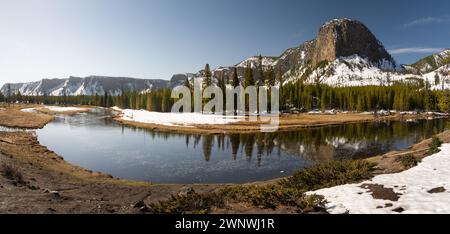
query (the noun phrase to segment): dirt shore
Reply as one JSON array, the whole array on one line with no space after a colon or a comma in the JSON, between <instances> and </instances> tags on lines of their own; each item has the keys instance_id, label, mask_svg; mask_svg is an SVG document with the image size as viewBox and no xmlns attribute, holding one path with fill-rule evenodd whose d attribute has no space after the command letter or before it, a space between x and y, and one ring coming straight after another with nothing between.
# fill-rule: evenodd
<instances>
[{"instance_id":1,"label":"dirt shore","mask_svg":"<svg viewBox=\"0 0 450 234\"><path fill-rule=\"evenodd\" d=\"M33 132L0 132L0 194L0 213L143 213L139 204L152 204L189 189L193 189L199 193L214 191L231 185L220 184L208 185L181 185L155 184L117 179L109 175L90 171L68 163L60 156L40 144ZM412 154L425 158L425 152L428 148L429 139L404 151L392 152L367 160L378 163L378 170L374 173L393 173L407 169L397 160L401 155ZM230 204L229 209L219 210L218 213L295 213L295 211L287 207L280 207L276 209L265 209L245 204ZM2 122L17 127L32 126L43 126L47 122L51 121L52 116L35 113L26 113L20 122L9 124L15 120L9 117ZM4 116L18 115L18 110L26 107L7 107L2 110ZM5 175L5 165L12 169L21 176L12 178ZM450 142L450 131L439 135L444 142ZM279 179L251 184L275 184Z\"/></svg>"}]
</instances>

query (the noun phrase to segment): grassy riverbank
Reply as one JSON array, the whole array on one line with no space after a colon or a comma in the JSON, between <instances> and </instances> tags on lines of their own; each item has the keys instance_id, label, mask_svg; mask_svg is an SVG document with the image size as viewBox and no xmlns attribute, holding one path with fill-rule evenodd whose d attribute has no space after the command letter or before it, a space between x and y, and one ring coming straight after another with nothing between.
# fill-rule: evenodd
<instances>
[{"instance_id":1,"label":"grassy riverbank","mask_svg":"<svg viewBox=\"0 0 450 234\"><path fill-rule=\"evenodd\" d=\"M26 108L30 108L37 107L37 105L14 105L0 104L0 126L3 126L13 128L40 128L44 127L47 123L51 122L54 118L53 116L45 114L41 114L22 112L21 109Z\"/></svg>"}]
</instances>

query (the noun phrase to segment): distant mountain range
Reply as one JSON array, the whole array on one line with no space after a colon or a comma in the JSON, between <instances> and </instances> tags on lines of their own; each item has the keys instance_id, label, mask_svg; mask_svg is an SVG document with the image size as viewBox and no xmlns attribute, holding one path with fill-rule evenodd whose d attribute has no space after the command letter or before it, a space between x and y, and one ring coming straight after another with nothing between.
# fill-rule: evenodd
<instances>
[{"instance_id":1,"label":"distant mountain range","mask_svg":"<svg viewBox=\"0 0 450 234\"><path fill-rule=\"evenodd\" d=\"M394 82L429 82L432 88L442 88L441 84L435 84L435 76L441 76L439 70L446 69L450 62L450 49L445 50L440 53L426 57L410 65L398 65L382 44L364 24L356 20L344 18L330 20L320 28L317 37L313 40L305 42L297 47L288 49L278 57L268 56L262 56L262 69L272 69L277 76L282 76L284 82L292 82L300 79L307 83L321 83L333 86L349 86L384 85ZM125 91L133 90L146 92L158 89L174 87L185 83L186 79L190 80L203 77L204 71L202 70L194 74L176 74L170 80L154 79L140 79L121 77L92 76L83 78L77 77L72 77L65 79L45 79L36 82L9 84L2 85L1 92L5 94L19 92L23 95L91 95L96 94L101 95L107 92L112 95L118 95ZM223 78L230 81L235 67L241 80L244 75L245 68L249 66L256 71L260 62L259 56L253 56L233 66L220 67L212 71L214 79ZM260 79L258 72L254 72L256 81Z\"/></svg>"},{"instance_id":2,"label":"distant mountain range","mask_svg":"<svg viewBox=\"0 0 450 234\"><path fill-rule=\"evenodd\" d=\"M41 96L45 95L52 96L57 96L90 95L103 95L106 91L111 95L119 95L124 92L129 91L138 91L147 92L164 88L171 88L185 83L186 75L174 75L171 80L155 79L140 79L124 77L89 76L84 78L76 77L72 77L65 79L44 79L34 82L7 84L3 85L0 91L6 95L11 91L11 94L20 92L20 94L30 96Z\"/></svg>"}]
</instances>

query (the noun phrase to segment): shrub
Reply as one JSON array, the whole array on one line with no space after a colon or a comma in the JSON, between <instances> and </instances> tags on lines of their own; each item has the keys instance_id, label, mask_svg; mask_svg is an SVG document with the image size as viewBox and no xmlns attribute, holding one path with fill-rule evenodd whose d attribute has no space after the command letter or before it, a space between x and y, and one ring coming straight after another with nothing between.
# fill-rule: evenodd
<instances>
[{"instance_id":1,"label":"shrub","mask_svg":"<svg viewBox=\"0 0 450 234\"><path fill-rule=\"evenodd\" d=\"M420 162L422 161L413 155L411 154L407 154L409 155L404 155L398 158L397 161L398 161L406 168L411 168L418 165L419 161Z\"/></svg>"},{"instance_id":2,"label":"shrub","mask_svg":"<svg viewBox=\"0 0 450 234\"><path fill-rule=\"evenodd\" d=\"M440 147L441 147L443 142L437 137L433 137L432 139L431 146Z\"/></svg>"},{"instance_id":3,"label":"shrub","mask_svg":"<svg viewBox=\"0 0 450 234\"><path fill-rule=\"evenodd\" d=\"M326 202L323 196L315 195L306 195L305 192L322 188L361 181L372 177L372 172L375 164L362 160L356 161L335 161L325 164L312 166L296 173L292 176L276 184L264 185L245 185L228 187L215 192L204 193L200 194L193 192L186 195L177 195L156 204L150 205L150 212L155 213L189 214L196 213L209 213L214 207L219 208L225 208L227 203L246 203L255 206L267 209L275 209L280 206L287 206L296 208L297 212L302 213L324 211Z\"/></svg>"},{"instance_id":4,"label":"shrub","mask_svg":"<svg viewBox=\"0 0 450 234\"><path fill-rule=\"evenodd\" d=\"M432 141L429 145L429 148L427 153L428 155L432 155L440 152L439 146L440 147L442 146L442 142L438 137L434 137L433 136Z\"/></svg>"},{"instance_id":5,"label":"shrub","mask_svg":"<svg viewBox=\"0 0 450 234\"><path fill-rule=\"evenodd\" d=\"M272 185L256 186L239 186L228 188L221 190L221 194L226 197L233 201L238 202L242 202L252 204L252 205L264 208L273 209L281 205L292 206L296 206L297 204L295 200L303 197L303 194L297 190L291 189L285 189L278 185Z\"/></svg>"},{"instance_id":6,"label":"shrub","mask_svg":"<svg viewBox=\"0 0 450 234\"><path fill-rule=\"evenodd\" d=\"M343 161L336 161L311 167L295 173L292 177L286 179L280 182L281 185L290 188L295 188L301 191L309 191L327 187L331 187L348 183L359 182L359 181L372 178L372 174L371 172L376 164L361 160L352 161L348 160Z\"/></svg>"},{"instance_id":7,"label":"shrub","mask_svg":"<svg viewBox=\"0 0 450 234\"><path fill-rule=\"evenodd\" d=\"M325 210L325 201L323 196L315 195L305 195L293 189L284 189L277 185L266 185L262 186L236 186L223 189L218 192L210 192L199 194L194 192L183 196L176 195L164 201L150 205L150 212L157 214L204 214L208 213L214 208L225 208L227 202L246 203L259 207L269 209L274 209L281 205L295 207L299 213L319 211Z\"/></svg>"},{"instance_id":8,"label":"shrub","mask_svg":"<svg viewBox=\"0 0 450 234\"><path fill-rule=\"evenodd\" d=\"M220 208L224 207L225 203L223 198L216 193L204 193L200 194L193 192L186 195L175 195L168 199L164 201L160 201L159 203L150 205L150 209L151 213L162 214L204 214L209 213L212 207L216 207Z\"/></svg>"},{"instance_id":9,"label":"shrub","mask_svg":"<svg viewBox=\"0 0 450 234\"><path fill-rule=\"evenodd\" d=\"M22 174L17 168L7 164L2 164L2 173L6 178L15 182L18 184L25 184L25 182Z\"/></svg>"}]
</instances>

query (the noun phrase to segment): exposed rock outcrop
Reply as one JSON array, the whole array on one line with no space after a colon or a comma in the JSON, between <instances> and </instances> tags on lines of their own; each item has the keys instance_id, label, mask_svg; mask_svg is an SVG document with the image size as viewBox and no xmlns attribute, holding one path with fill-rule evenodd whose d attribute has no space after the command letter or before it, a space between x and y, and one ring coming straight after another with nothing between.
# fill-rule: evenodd
<instances>
[{"instance_id":1,"label":"exposed rock outcrop","mask_svg":"<svg viewBox=\"0 0 450 234\"><path fill-rule=\"evenodd\" d=\"M359 21L348 19L336 19L328 22L321 27L317 37L314 42L314 48L312 52L312 65L314 66L323 61L331 62L341 57L347 57L355 55L365 58L369 61L382 67L390 66L395 67L395 62L391 55L386 50L383 46L366 26Z\"/></svg>"}]
</instances>

